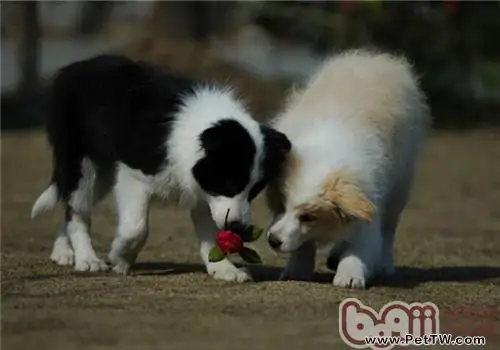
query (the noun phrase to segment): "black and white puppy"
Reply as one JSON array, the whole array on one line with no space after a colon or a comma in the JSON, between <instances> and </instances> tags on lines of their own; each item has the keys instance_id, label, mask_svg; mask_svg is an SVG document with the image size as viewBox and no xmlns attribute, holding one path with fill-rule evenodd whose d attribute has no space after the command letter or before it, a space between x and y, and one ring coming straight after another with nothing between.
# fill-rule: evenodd
<instances>
[{"instance_id":1,"label":"black and white puppy","mask_svg":"<svg viewBox=\"0 0 500 350\"><path fill-rule=\"evenodd\" d=\"M98 258L92 246L89 234L92 207L114 187L117 204L119 224L108 258L115 272L127 274L145 243L148 233L148 212L152 196L159 196L190 208L192 220L201 245L200 252L209 274L218 279L243 282L251 277L227 260L215 263L208 262L208 252L214 245L215 232L227 223L231 229L237 232L248 227L251 222L250 203L276 174L292 145L285 135L255 121L230 89L207 84L200 84L157 68L144 62L136 62L122 56L104 55L71 64L60 70L53 83L47 127L48 138L53 151L54 165L51 183L34 204L32 218L45 210L52 209L60 199L65 204L65 219L54 243L51 259L61 265L74 264L77 271L97 271L107 269L107 264Z\"/></svg>"}]
</instances>

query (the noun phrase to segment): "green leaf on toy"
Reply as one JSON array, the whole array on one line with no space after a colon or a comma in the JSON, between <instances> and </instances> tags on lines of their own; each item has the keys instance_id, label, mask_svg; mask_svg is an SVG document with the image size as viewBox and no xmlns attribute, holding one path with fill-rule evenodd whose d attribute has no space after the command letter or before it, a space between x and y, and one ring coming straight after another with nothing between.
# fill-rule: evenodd
<instances>
[{"instance_id":1,"label":"green leaf on toy","mask_svg":"<svg viewBox=\"0 0 500 350\"><path fill-rule=\"evenodd\" d=\"M252 233L252 240L249 242L252 242L258 240L261 236L263 234L264 230L255 226L253 226Z\"/></svg>"},{"instance_id":2,"label":"green leaf on toy","mask_svg":"<svg viewBox=\"0 0 500 350\"><path fill-rule=\"evenodd\" d=\"M208 258L209 260L209 262L217 262L222 260L227 257L226 256L226 255L218 246L214 246L209 252Z\"/></svg>"},{"instance_id":3,"label":"green leaf on toy","mask_svg":"<svg viewBox=\"0 0 500 350\"><path fill-rule=\"evenodd\" d=\"M255 226L251 226L241 235L244 242L253 242L259 239L263 233L265 231L264 230Z\"/></svg>"},{"instance_id":4,"label":"green leaf on toy","mask_svg":"<svg viewBox=\"0 0 500 350\"><path fill-rule=\"evenodd\" d=\"M248 263L253 264L262 264L262 261L260 257L256 251L250 248L246 247L244 247L242 251L238 253L242 259Z\"/></svg>"}]
</instances>

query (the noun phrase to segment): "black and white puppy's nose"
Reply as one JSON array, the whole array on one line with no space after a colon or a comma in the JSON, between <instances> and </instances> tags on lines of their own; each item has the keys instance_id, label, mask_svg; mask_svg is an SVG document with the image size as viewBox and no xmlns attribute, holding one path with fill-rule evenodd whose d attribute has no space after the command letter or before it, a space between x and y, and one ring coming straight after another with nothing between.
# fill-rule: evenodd
<instances>
[{"instance_id":1,"label":"black and white puppy's nose","mask_svg":"<svg viewBox=\"0 0 500 350\"><path fill-rule=\"evenodd\" d=\"M281 240L271 233L269 233L268 236L268 242L271 247L276 250L277 249L281 246L283 242Z\"/></svg>"}]
</instances>

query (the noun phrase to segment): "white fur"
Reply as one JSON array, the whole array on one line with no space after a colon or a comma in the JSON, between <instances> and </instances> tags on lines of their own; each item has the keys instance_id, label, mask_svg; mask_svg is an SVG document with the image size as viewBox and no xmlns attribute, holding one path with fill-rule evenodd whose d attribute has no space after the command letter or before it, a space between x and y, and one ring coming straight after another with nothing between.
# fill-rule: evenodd
<instances>
[{"instance_id":1,"label":"white fur","mask_svg":"<svg viewBox=\"0 0 500 350\"><path fill-rule=\"evenodd\" d=\"M309 260L315 257L302 245L307 238L302 233L294 208L315 198L328 175L337 172L347 172L375 207L375 216L371 223L352 222L341 237L351 243L342 253L334 282L339 287L363 288L368 280L379 270L393 272L393 241L398 219L408 200L414 168L417 160L418 152L428 126L428 108L409 65L405 60L390 55L357 50L334 56L325 62L309 82L303 91L296 92L290 97L286 110L273 122L273 127L287 135L293 144L293 151L301 161L286 192L285 212L276 216L268 231L283 241L280 250L284 252L294 252L286 271L286 276L307 275L297 261L298 251L302 251L307 266L315 266ZM338 232L325 232L322 236L328 242L340 237Z\"/></svg>"},{"instance_id":2,"label":"white fur","mask_svg":"<svg viewBox=\"0 0 500 350\"><path fill-rule=\"evenodd\" d=\"M50 185L39 197L33 206L31 214L31 218L33 219L43 212L48 211L54 208L58 201L58 193L56 185Z\"/></svg>"},{"instance_id":3,"label":"white fur","mask_svg":"<svg viewBox=\"0 0 500 350\"><path fill-rule=\"evenodd\" d=\"M148 234L149 203L151 194L151 181L139 171L130 168L124 164L120 163L118 167L117 178L115 189L115 194L117 203L118 219L119 224L117 232L108 256L109 260L113 266L113 271L117 273L126 275L146 241Z\"/></svg>"},{"instance_id":4,"label":"white fur","mask_svg":"<svg viewBox=\"0 0 500 350\"><path fill-rule=\"evenodd\" d=\"M215 245L215 232L218 230L210 215L210 211L206 203L200 202L191 210L191 216L200 244L200 254L207 268L207 272L216 279L231 281L243 282L251 280L251 278L247 271L243 269L239 269L232 264L228 259L224 259L218 262L212 263L208 261L208 256L209 252Z\"/></svg>"},{"instance_id":5,"label":"white fur","mask_svg":"<svg viewBox=\"0 0 500 350\"><path fill-rule=\"evenodd\" d=\"M62 226L58 234L54 243L53 248L50 259L59 265L74 265L74 253L72 248L71 243L67 234L67 226L66 221Z\"/></svg>"},{"instance_id":6,"label":"white fur","mask_svg":"<svg viewBox=\"0 0 500 350\"><path fill-rule=\"evenodd\" d=\"M148 233L148 216L150 201L153 195L162 197L191 209L194 226L200 241L200 253L210 275L217 279L241 282L252 279L246 271L238 269L228 260L216 263L208 263L208 252L215 245L214 238L218 229L224 226L226 214L230 208L228 220L238 220L245 223L251 223L250 206L247 200L248 193L259 177L264 145L259 125L249 114L230 90L203 87L198 89L196 95L185 99L183 107L174 123L171 135L165 142L169 157L166 168L154 176L148 176L121 163L117 164L116 179L106 171L99 169L89 159L84 159L82 166L82 177L79 186L70 199L74 211L59 233L50 259L60 264L72 264L74 260L76 270L89 271L106 270L106 266L102 260L98 259L92 247L89 233L90 229L90 213L93 205L107 193L114 183L118 212L119 226L108 257L116 273L127 274L146 241ZM198 141L200 133L221 119L235 119L248 131L256 146L256 154L249 184L242 193L232 198L213 197L205 193L193 178L191 169L203 155ZM57 188L52 184L37 200L33 209L34 216L46 208L53 207L57 201ZM232 166L229 158L227 166Z\"/></svg>"}]
</instances>

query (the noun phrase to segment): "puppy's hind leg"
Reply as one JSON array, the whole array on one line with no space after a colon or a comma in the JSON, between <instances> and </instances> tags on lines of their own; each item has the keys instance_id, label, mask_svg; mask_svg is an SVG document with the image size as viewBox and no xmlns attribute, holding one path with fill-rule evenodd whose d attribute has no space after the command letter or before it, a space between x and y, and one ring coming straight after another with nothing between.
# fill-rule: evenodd
<instances>
[{"instance_id":1,"label":"puppy's hind leg","mask_svg":"<svg viewBox=\"0 0 500 350\"><path fill-rule=\"evenodd\" d=\"M74 265L74 254L69 237L67 233L67 223L68 222L64 221L59 231L55 240L50 258L51 260L59 265Z\"/></svg>"},{"instance_id":2,"label":"puppy's hind leg","mask_svg":"<svg viewBox=\"0 0 500 350\"><path fill-rule=\"evenodd\" d=\"M382 230L382 239L383 239L381 256L378 268L378 273L382 275L391 275L395 273L394 252L394 244L397 226L399 222L400 216L403 211L406 204L408 196L400 197L399 197L391 201L387 207L386 212L382 221L381 232Z\"/></svg>"},{"instance_id":3,"label":"puppy's hind leg","mask_svg":"<svg viewBox=\"0 0 500 350\"><path fill-rule=\"evenodd\" d=\"M68 222L66 219L62 224L55 240L50 258L51 260L59 265L73 265L75 260L75 256L68 233ZM111 170L104 171L103 169L97 169L97 173L96 182L94 188L93 202L95 206L109 191L111 186L113 175Z\"/></svg>"},{"instance_id":4,"label":"puppy's hind leg","mask_svg":"<svg viewBox=\"0 0 500 350\"><path fill-rule=\"evenodd\" d=\"M127 275L131 267L135 262L139 253L143 247L147 239L148 233L148 221L151 189L145 177L141 174L134 174L134 170L122 165L118 169L115 191L118 211L118 229L109 253L108 258L113 267L113 271L119 274Z\"/></svg>"},{"instance_id":5,"label":"puppy's hind leg","mask_svg":"<svg viewBox=\"0 0 500 350\"><path fill-rule=\"evenodd\" d=\"M200 244L200 253L206 267L208 274L219 280L223 280L231 282L244 282L252 279L250 275L243 269L239 269L231 263L228 259L224 259L218 262L209 262L208 256L210 251L215 245L215 236L218 230L217 227L212 219L208 205L200 202L191 211L191 216Z\"/></svg>"},{"instance_id":6,"label":"puppy's hind leg","mask_svg":"<svg viewBox=\"0 0 500 350\"><path fill-rule=\"evenodd\" d=\"M81 162L82 176L79 181L77 189L71 195L66 205L66 231L74 251L75 261L75 270L80 271L102 271L107 270L107 266L104 261L98 258L93 248L90 237L91 221L91 212L95 199L95 189L97 173L94 164L89 160L85 158ZM59 238L62 243L64 238Z\"/></svg>"},{"instance_id":7,"label":"puppy's hind leg","mask_svg":"<svg viewBox=\"0 0 500 350\"><path fill-rule=\"evenodd\" d=\"M383 275L390 275L394 274L395 270L394 255L394 243L396 231L399 219L399 212L397 213L388 213L384 219L382 226L382 251L377 273Z\"/></svg>"},{"instance_id":8,"label":"puppy's hind leg","mask_svg":"<svg viewBox=\"0 0 500 350\"><path fill-rule=\"evenodd\" d=\"M382 236L383 240L381 257L378 268L378 273L382 275L391 275L395 273L394 252L394 244L396 232L399 223L400 217L409 200L413 176L412 167L408 165L406 172L392 192L387 203L381 225Z\"/></svg>"}]
</instances>

